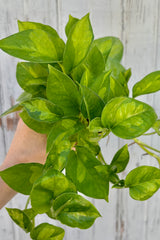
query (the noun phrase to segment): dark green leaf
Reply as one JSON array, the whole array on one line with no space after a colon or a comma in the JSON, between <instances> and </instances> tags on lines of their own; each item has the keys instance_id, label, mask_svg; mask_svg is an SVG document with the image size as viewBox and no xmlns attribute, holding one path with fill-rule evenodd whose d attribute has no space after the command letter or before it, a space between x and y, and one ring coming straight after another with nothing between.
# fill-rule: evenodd
<instances>
[{"instance_id":1,"label":"dark green leaf","mask_svg":"<svg viewBox=\"0 0 160 240\"><path fill-rule=\"evenodd\" d=\"M47 150L45 151L49 152L52 148L55 142L56 141L60 142L62 139L67 138L74 134L83 128L84 128L84 126L81 122L77 121L77 119L63 119L54 124L48 136L47 141Z\"/></svg>"},{"instance_id":2,"label":"dark green leaf","mask_svg":"<svg viewBox=\"0 0 160 240\"><path fill-rule=\"evenodd\" d=\"M109 189L108 182L109 184L108 176L102 176L95 168L95 166L101 165L101 164L98 159L94 156L92 152L90 151L85 147L76 146L76 150L78 151L71 151L68 157L67 165L66 167L66 171L67 177L68 177L73 181L77 188L77 190L83 193L88 196L95 198L104 199L108 199L108 187Z\"/></svg>"},{"instance_id":3,"label":"dark green leaf","mask_svg":"<svg viewBox=\"0 0 160 240\"><path fill-rule=\"evenodd\" d=\"M99 49L96 46L94 47L90 50L88 55L85 61L85 64L88 69L89 69L90 73L96 76L97 76L105 70L105 63L104 58L102 54Z\"/></svg>"},{"instance_id":4,"label":"dark green leaf","mask_svg":"<svg viewBox=\"0 0 160 240\"><path fill-rule=\"evenodd\" d=\"M94 46L92 47L97 46L103 55L106 61L108 59L106 58L114 59L120 62L122 58L123 54L123 47L122 43L118 38L114 37L105 37L103 38L102 38L94 40L93 44L91 45Z\"/></svg>"},{"instance_id":5,"label":"dark green leaf","mask_svg":"<svg viewBox=\"0 0 160 240\"><path fill-rule=\"evenodd\" d=\"M93 91L91 89L84 86L81 86L82 95L83 97L81 107L81 111L84 117L89 119L90 120L94 119L96 117L100 117L101 115L101 113L104 107L104 103L102 99Z\"/></svg>"},{"instance_id":6,"label":"dark green leaf","mask_svg":"<svg viewBox=\"0 0 160 240\"><path fill-rule=\"evenodd\" d=\"M67 74L71 72L73 68L74 68L82 62L86 56L88 52L93 39L93 33L89 18L89 14L88 14L85 16L76 23L72 29L69 35L64 52L63 64L64 66L65 71Z\"/></svg>"},{"instance_id":7,"label":"dark green leaf","mask_svg":"<svg viewBox=\"0 0 160 240\"><path fill-rule=\"evenodd\" d=\"M85 199L81 196L75 193L64 193L57 197L54 202L53 205L54 214L56 215L56 219L60 220L62 223L72 227L77 227L81 229L86 229L90 227L94 222L97 217L100 217L100 215L96 208L87 200Z\"/></svg>"},{"instance_id":8,"label":"dark green leaf","mask_svg":"<svg viewBox=\"0 0 160 240\"><path fill-rule=\"evenodd\" d=\"M80 20L77 18L75 18L70 15L69 14L69 19L67 24L65 28L65 32L67 37L68 37L71 30L75 24L76 23Z\"/></svg>"},{"instance_id":9,"label":"dark green leaf","mask_svg":"<svg viewBox=\"0 0 160 240\"><path fill-rule=\"evenodd\" d=\"M37 121L48 122L53 122L53 123L57 121L62 118L63 114L63 111L57 106L51 102L45 99L41 98L34 98L30 100L20 103L25 109L31 118L32 118Z\"/></svg>"},{"instance_id":10,"label":"dark green leaf","mask_svg":"<svg viewBox=\"0 0 160 240\"><path fill-rule=\"evenodd\" d=\"M62 60L64 45L63 41L61 39L54 36L40 29L29 29L31 30L26 30L12 35L8 37L1 40L0 41L0 49L13 56L19 58L33 62L44 63L50 63L60 61Z\"/></svg>"},{"instance_id":11,"label":"dark green leaf","mask_svg":"<svg viewBox=\"0 0 160 240\"><path fill-rule=\"evenodd\" d=\"M23 89L27 92L31 93L32 94L39 94L40 97L41 92L45 91L45 87L47 83L48 72L48 68L43 64L26 62L22 62L17 64L17 70L16 75L18 83L22 89ZM42 94L45 95L45 93Z\"/></svg>"},{"instance_id":12,"label":"dark green leaf","mask_svg":"<svg viewBox=\"0 0 160 240\"><path fill-rule=\"evenodd\" d=\"M157 168L150 166L140 166L140 167L133 169L127 176L125 182L126 187L129 187L130 196L134 199L143 201L151 197L160 187L160 170Z\"/></svg>"},{"instance_id":13,"label":"dark green leaf","mask_svg":"<svg viewBox=\"0 0 160 240\"><path fill-rule=\"evenodd\" d=\"M132 91L133 93L133 97L138 97L136 96L152 93L160 90L160 71L155 71L157 72L153 72L144 77L143 79L135 84Z\"/></svg>"},{"instance_id":14,"label":"dark green leaf","mask_svg":"<svg viewBox=\"0 0 160 240\"><path fill-rule=\"evenodd\" d=\"M70 78L65 74L59 71L51 66L49 66L49 75L47 85L47 98L54 103L61 107L64 112L65 115L69 116L74 116L79 114L80 98L80 94L77 87L71 78Z\"/></svg>"},{"instance_id":15,"label":"dark green leaf","mask_svg":"<svg viewBox=\"0 0 160 240\"><path fill-rule=\"evenodd\" d=\"M0 172L0 175L3 180L13 189L16 191L26 195L29 195L32 188L33 184L38 177L42 174L43 166L42 164L36 163L21 163L23 164L18 164L4 170Z\"/></svg>"},{"instance_id":16,"label":"dark green leaf","mask_svg":"<svg viewBox=\"0 0 160 240\"><path fill-rule=\"evenodd\" d=\"M116 167L116 172L118 173L124 171L124 170L126 167L129 161L129 155L128 146L127 144L125 145L120 149L117 152L113 158L111 164L110 163L111 167Z\"/></svg>"},{"instance_id":17,"label":"dark green leaf","mask_svg":"<svg viewBox=\"0 0 160 240\"><path fill-rule=\"evenodd\" d=\"M48 170L34 183L31 193L31 200L32 208L38 213L43 213L48 212L52 204L52 201L58 196L63 193L68 192L76 192L76 189L73 183L68 180L63 174L53 168Z\"/></svg>"},{"instance_id":18,"label":"dark green leaf","mask_svg":"<svg viewBox=\"0 0 160 240\"><path fill-rule=\"evenodd\" d=\"M1 118L9 114L14 112L19 111L23 108L22 107L20 104L17 104L13 106L1 114L0 117Z\"/></svg>"},{"instance_id":19,"label":"dark green leaf","mask_svg":"<svg viewBox=\"0 0 160 240\"><path fill-rule=\"evenodd\" d=\"M145 132L151 127L152 127L157 118L157 116L153 108L150 106L144 103L131 98L123 97L113 98L108 104L107 103L103 110L101 120L104 127L108 128L116 135L122 138L129 139L131 139L137 137L141 135Z\"/></svg>"},{"instance_id":20,"label":"dark green leaf","mask_svg":"<svg viewBox=\"0 0 160 240\"><path fill-rule=\"evenodd\" d=\"M19 20L18 21L18 25L19 31L22 31L30 29L40 29L45 31L56 37L60 37L59 36L55 29L54 30L51 26L35 22L31 22L27 21L28 22L23 22Z\"/></svg>"},{"instance_id":21,"label":"dark green leaf","mask_svg":"<svg viewBox=\"0 0 160 240\"><path fill-rule=\"evenodd\" d=\"M51 225L52 224L45 223L43 223L39 225L32 230L30 235L33 240L62 240L64 236L65 233L63 229L59 227Z\"/></svg>"},{"instance_id":22,"label":"dark green leaf","mask_svg":"<svg viewBox=\"0 0 160 240\"><path fill-rule=\"evenodd\" d=\"M5 209L9 212L8 213L14 222L26 232L27 232L27 233L31 231L33 227L31 220L29 218L22 210L14 208L7 208Z\"/></svg>"}]
</instances>

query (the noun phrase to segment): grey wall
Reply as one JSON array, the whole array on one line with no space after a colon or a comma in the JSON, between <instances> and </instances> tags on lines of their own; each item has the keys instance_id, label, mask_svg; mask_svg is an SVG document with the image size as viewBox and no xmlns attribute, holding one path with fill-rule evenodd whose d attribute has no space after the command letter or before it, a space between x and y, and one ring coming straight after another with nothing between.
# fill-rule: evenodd
<instances>
[{"instance_id":1,"label":"grey wall","mask_svg":"<svg viewBox=\"0 0 160 240\"><path fill-rule=\"evenodd\" d=\"M64 28L70 14L77 17L81 17L90 11L91 20L96 38L104 36L117 36L124 42L124 55L123 62L126 67L132 67L132 77L129 84L130 88L145 75L152 71L160 69L160 0L62 0L0 0L0 39L16 32L17 32L17 19L24 21L36 21L51 25L58 30L59 34L65 39ZM129 197L128 190L111 190L109 204L102 200L93 201L101 213L102 218L97 219L93 227L88 230L82 230L67 228L66 231L65 240L99 240L97 239L106 240L158 240L160 235L160 192L155 194L150 200L143 202L134 201ZM15 103L15 99L19 96L21 90L16 81L15 74L17 60L1 51L0 54L0 112L5 110ZM12 114L0 121L0 161L2 162L9 147L15 131L17 122L17 114ZM30 238L10 220L5 209L0 211L0 239L5 240L26 240ZM130 163L122 177L132 168L139 165L150 164L157 166L155 160L143 155L143 153L137 146L133 145L130 148L131 159ZM105 159L109 162L114 154L125 142L112 135L107 146L107 139L103 140L101 144ZM160 106L159 108L160 97L159 93L139 98L151 104L160 116ZM11 207L19 207L23 209L26 199L23 195L18 195L6 206ZM156 147L160 147L160 140L156 137L142 137L144 141ZM45 215L37 218L36 222L48 221Z\"/></svg>"}]
</instances>

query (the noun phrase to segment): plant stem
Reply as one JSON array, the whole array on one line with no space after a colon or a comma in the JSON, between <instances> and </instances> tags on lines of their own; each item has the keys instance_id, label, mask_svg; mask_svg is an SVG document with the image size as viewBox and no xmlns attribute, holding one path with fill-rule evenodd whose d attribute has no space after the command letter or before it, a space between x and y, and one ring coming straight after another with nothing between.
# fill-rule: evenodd
<instances>
[{"instance_id":1,"label":"plant stem","mask_svg":"<svg viewBox=\"0 0 160 240\"><path fill-rule=\"evenodd\" d=\"M100 151L98 155L98 158L101 162L102 163L105 165L107 165L107 164L104 159L102 154L101 151Z\"/></svg>"},{"instance_id":2,"label":"plant stem","mask_svg":"<svg viewBox=\"0 0 160 240\"><path fill-rule=\"evenodd\" d=\"M151 135L156 134L156 131L153 132L144 134L142 135L148 136L146 135Z\"/></svg>"},{"instance_id":3,"label":"plant stem","mask_svg":"<svg viewBox=\"0 0 160 240\"><path fill-rule=\"evenodd\" d=\"M29 196L26 203L25 208L26 210L28 206L30 201L30 196Z\"/></svg>"},{"instance_id":4,"label":"plant stem","mask_svg":"<svg viewBox=\"0 0 160 240\"><path fill-rule=\"evenodd\" d=\"M139 144L148 148L159 153L160 153L160 151L159 150L154 148L150 146L135 138L133 140L138 144Z\"/></svg>"},{"instance_id":5,"label":"plant stem","mask_svg":"<svg viewBox=\"0 0 160 240\"><path fill-rule=\"evenodd\" d=\"M153 157L158 161L159 166L160 168L160 157L152 152L151 152L141 144L137 142L136 142L146 153Z\"/></svg>"}]
</instances>

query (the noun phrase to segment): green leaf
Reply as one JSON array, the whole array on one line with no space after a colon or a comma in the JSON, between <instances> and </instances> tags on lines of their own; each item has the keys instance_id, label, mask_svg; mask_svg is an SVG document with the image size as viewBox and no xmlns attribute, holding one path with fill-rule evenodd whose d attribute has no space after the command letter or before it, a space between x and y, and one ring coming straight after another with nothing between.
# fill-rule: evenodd
<instances>
[{"instance_id":1,"label":"green leaf","mask_svg":"<svg viewBox=\"0 0 160 240\"><path fill-rule=\"evenodd\" d=\"M154 72L153 72L144 77L141 81L137 82L133 87L132 93L133 91L133 97L138 97L136 96L152 93L160 90L160 71L156 71Z\"/></svg>"},{"instance_id":2,"label":"green leaf","mask_svg":"<svg viewBox=\"0 0 160 240\"><path fill-rule=\"evenodd\" d=\"M72 79L75 81L80 82L84 72L85 72L85 69L84 64L81 64L79 65L72 70L71 75Z\"/></svg>"},{"instance_id":3,"label":"green leaf","mask_svg":"<svg viewBox=\"0 0 160 240\"><path fill-rule=\"evenodd\" d=\"M142 201L147 199L151 197L160 187L160 170L154 167L150 166L140 166L140 167L133 169L127 176L125 182L126 187L130 187L129 188L130 195L133 199Z\"/></svg>"},{"instance_id":4,"label":"green leaf","mask_svg":"<svg viewBox=\"0 0 160 240\"><path fill-rule=\"evenodd\" d=\"M12 35L8 37L1 40L0 41L0 49L1 49L5 52L15 57L33 62L44 63L50 63L60 61L62 60L64 45L63 41L61 39L54 36L40 29L30 29Z\"/></svg>"},{"instance_id":5,"label":"green leaf","mask_svg":"<svg viewBox=\"0 0 160 240\"><path fill-rule=\"evenodd\" d=\"M22 107L20 104L16 104L1 114L0 117L1 118L9 114L14 112L19 111L23 108Z\"/></svg>"},{"instance_id":6,"label":"green leaf","mask_svg":"<svg viewBox=\"0 0 160 240\"><path fill-rule=\"evenodd\" d=\"M47 98L55 104L56 104L60 107L61 107L64 112L64 115L70 116L74 116L79 114L80 100L80 94L77 87L71 78L70 78L65 74L59 71L51 66L49 66L49 75L47 83Z\"/></svg>"},{"instance_id":7,"label":"green leaf","mask_svg":"<svg viewBox=\"0 0 160 240\"><path fill-rule=\"evenodd\" d=\"M122 58L123 54L123 45L121 41L118 38L114 37L103 37L105 38L100 38L93 41L92 47L97 46L103 55L105 59L106 60L108 59L106 58L114 59L120 62Z\"/></svg>"},{"instance_id":8,"label":"green leaf","mask_svg":"<svg viewBox=\"0 0 160 240\"><path fill-rule=\"evenodd\" d=\"M101 113L104 107L104 103L102 99L93 91L91 89L84 86L81 86L82 98L83 96L81 106L81 111L84 117L89 119L90 120L94 119L96 117L100 117L101 115Z\"/></svg>"},{"instance_id":9,"label":"green leaf","mask_svg":"<svg viewBox=\"0 0 160 240\"><path fill-rule=\"evenodd\" d=\"M25 212L19 209L13 208L7 208L5 209L9 212L8 213L14 222L20 227L27 233L31 231L33 227L33 225L31 221L27 215L26 216Z\"/></svg>"},{"instance_id":10,"label":"green leaf","mask_svg":"<svg viewBox=\"0 0 160 240\"><path fill-rule=\"evenodd\" d=\"M89 124L89 130L92 132L100 132L104 130L104 127L102 126L101 119L100 117L97 117L93 119Z\"/></svg>"},{"instance_id":11,"label":"green leaf","mask_svg":"<svg viewBox=\"0 0 160 240\"><path fill-rule=\"evenodd\" d=\"M56 144L55 142L47 157L45 165L45 169L47 169L51 167L59 171L62 171L64 168L66 164L67 158L71 148L71 142L65 139L63 140L59 141L58 140Z\"/></svg>"},{"instance_id":12,"label":"green leaf","mask_svg":"<svg viewBox=\"0 0 160 240\"><path fill-rule=\"evenodd\" d=\"M71 72L72 70L73 69L83 61L87 54L91 45L93 38L93 33L89 18L89 14L88 14L85 16L76 23L72 29L70 33L65 47L63 59L63 64L65 71L67 74Z\"/></svg>"},{"instance_id":13,"label":"green leaf","mask_svg":"<svg viewBox=\"0 0 160 240\"><path fill-rule=\"evenodd\" d=\"M25 109L31 118L32 118L37 121L44 122L51 122L53 123L57 121L62 118L63 115L63 111L57 106L51 102L45 99L41 98L34 98L30 100L20 103Z\"/></svg>"},{"instance_id":14,"label":"green leaf","mask_svg":"<svg viewBox=\"0 0 160 240\"><path fill-rule=\"evenodd\" d=\"M69 19L65 28L65 32L67 37L69 36L69 34L73 27L79 20L78 18L75 18L70 15L69 14Z\"/></svg>"},{"instance_id":15,"label":"green leaf","mask_svg":"<svg viewBox=\"0 0 160 240\"><path fill-rule=\"evenodd\" d=\"M41 92L45 91L45 87L47 83L48 72L48 68L43 64L26 62L22 62L17 64L17 68L16 75L18 83L22 89L23 89L27 92L31 93L32 94L39 94L40 97ZM45 93L42 94L45 95Z\"/></svg>"},{"instance_id":16,"label":"green leaf","mask_svg":"<svg viewBox=\"0 0 160 240\"><path fill-rule=\"evenodd\" d=\"M64 236L65 233L63 229L59 227L51 225L52 224L45 223L43 223L39 225L32 230L30 235L33 240L62 240Z\"/></svg>"},{"instance_id":17,"label":"green leaf","mask_svg":"<svg viewBox=\"0 0 160 240\"><path fill-rule=\"evenodd\" d=\"M22 92L18 98L17 97L16 101L21 102L29 100L32 98L32 94L29 93L25 91L23 92Z\"/></svg>"},{"instance_id":18,"label":"green leaf","mask_svg":"<svg viewBox=\"0 0 160 240\"><path fill-rule=\"evenodd\" d=\"M85 81L89 83L89 87L95 92L96 92L101 99L106 103L113 98L123 96L128 96L128 92L126 92L126 88L118 81L113 77L111 76L111 72L109 71L103 73L96 78L85 80ZM86 78L88 77L89 79L89 76L86 76Z\"/></svg>"},{"instance_id":19,"label":"green leaf","mask_svg":"<svg viewBox=\"0 0 160 240\"><path fill-rule=\"evenodd\" d=\"M32 208L38 213L43 213L48 212L52 204L52 201L58 196L63 193L68 192L76 192L76 189L73 183L68 180L63 174L56 170L52 168L53 169L48 169L34 184L31 193L31 200Z\"/></svg>"},{"instance_id":20,"label":"green leaf","mask_svg":"<svg viewBox=\"0 0 160 240\"><path fill-rule=\"evenodd\" d=\"M100 217L100 213L97 210L89 201L85 199L81 196L75 193L65 193L63 194L62 194L56 198L53 204L53 209L57 219L62 223L72 227L77 227L81 229L86 229L92 226L92 225L97 217Z\"/></svg>"},{"instance_id":21,"label":"green leaf","mask_svg":"<svg viewBox=\"0 0 160 240\"><path fill-rule=\"evenodd\" d=\"M124 171L124 170L126 167L129 161L129 155L128 146L127 144L125 145L120 149L117 152L113 158L111 164L110 164L112 168L116 168L116 172L119 173L123 171Z\"/></svg>"},{"instance_id":22,"label":"green leaf","mask_svg":"<svg viewBox=\"0 0 160 240\"><path fill-rule=\"evenodd\" d=\"M86 59L85 62L86 67L89 69L90 73L96 76L97 76L105 70L105 63L104 58L102 54L99 49L96 46L94 47L90 50Z\"/></svg>"},{"instance_id":23,"label":"green leaf","mask_svg":"<svg viewBox=\"0 0 160 240\"><path fill-rule=\"evenodd\" d=\"M20 113L19 114L19 115L25 124L30 128L35 131L39 133L46 134L48 134L50 131L53 125L53 123L46 122L36 121L35 119L31 118L29 114L28 114L26 110L24 110Z\"/></svg>"},{"instance_id":24,"label":"green leaf","mask_svg":"<svg viewBox=\"0 0 160 240\"><path fill-rule=\"evenodd\" d=\"M154 124L152 127L160 137L160 119L158 119Z\"/></svg>"},{"instance_id":25,"label":"green leaf","mask_svg":"<svg viewBox=\"0 0 160 240\"><path fill-rule=\"evenodd\" d=\"M85 147L76 146L76 153L75 151L71 151L68 157L68 159L66 167L66 171L67 177L71 179L74 183L76 186L78 191L90 197L101 199L108 199L108 195L109 183L108 176L105 177L100 174L95 168L95 166L101 165L101 164L91 151L90 151Z\"/></svg>"},{"instance_id":26,"label":"green leaf","mask_svg":"<svg viewBox=\"0 0 160 240\"><path fill-rule=\"evenodd\" d=\"M13 189L16 191L26 195L29 195L32 188L33 184L38 177L42 174L43 169L43 165L38 163L22 163L13 166L2 171L0 171L0 175L3 180L8 185Z\"/></svg>"},{"instance_id":27,"label":"green leaf","mask_svg":"<svg viewBox=\"0 0 160 240\"><path fill-rule=\"evenodd\" d=\"M60 37L59 36L56 30L51 27L51 26L40 23L35 22L31 22L27 21L28 22L23 22L19 20L18 21L18 27L20 32L25 30L32 29L40 29L45 31L56 37Z\"/></svg>"},{"instance_id":28,"label":"green leaf","mask_svg":"<svg viewBox=\"0 0 160 240\"><path fill-rule=\"evenodd\" d=\"M114 98L107 104L106 105L103 110L101 119L103 126L110 129L113 133L119 137L127 139L131 139L137 137L141 135L145 132L151 127L152 127L157 118L157 116L153 108L150 106L144 103L131 98L123 97L117 97L119 98Z\"/></svg>"},{"instance_id":29,"label":"green leaf","mask_svg":"<svg viewBox=\"0 0 160 240\"><path fill-rule=\"evenodd\" d=\"M54 144L57 140L59 143L62 139L67 138L74 134L83 128L84 128L84 125L76 119L63 119L54 124L48 136L47 141L47 146L46 151L49 152L52 148Z\"/></svg>"},{"instance_id":30,"label":"green leaf","mask_svg":"<svg viewBox=\"0 0 160 240\"><path fill-rule=\"evenodd\" d=\"M33 220L37 214L36 213L32 208L28 208L30 209L24 209L23 212L27 215L30 220Z\"/></svg>"}]
</instances>

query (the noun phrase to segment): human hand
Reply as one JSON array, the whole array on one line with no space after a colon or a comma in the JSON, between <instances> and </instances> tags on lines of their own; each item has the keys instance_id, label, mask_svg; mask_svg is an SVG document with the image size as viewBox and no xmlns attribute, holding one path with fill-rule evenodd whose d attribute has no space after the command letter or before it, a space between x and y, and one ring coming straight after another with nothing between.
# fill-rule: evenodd
<instances>
[{"instance_id":1,"label":"human hand","mask_svg":"<svg viewBox=\"0 0 160 240\"><path fill-rule=\"evenodd\" d=\"M45 161L47 156L46 151L46 147L47 137L45 134L41 134L34 131L27 126L22 120L23 119L19 119L19 120L15 134L8 152L4 161L2 165L1 166L1 170L7 168L16 164L23 163L35 162L39 163L44 164Z\"/></svg>"}]
</instances>

